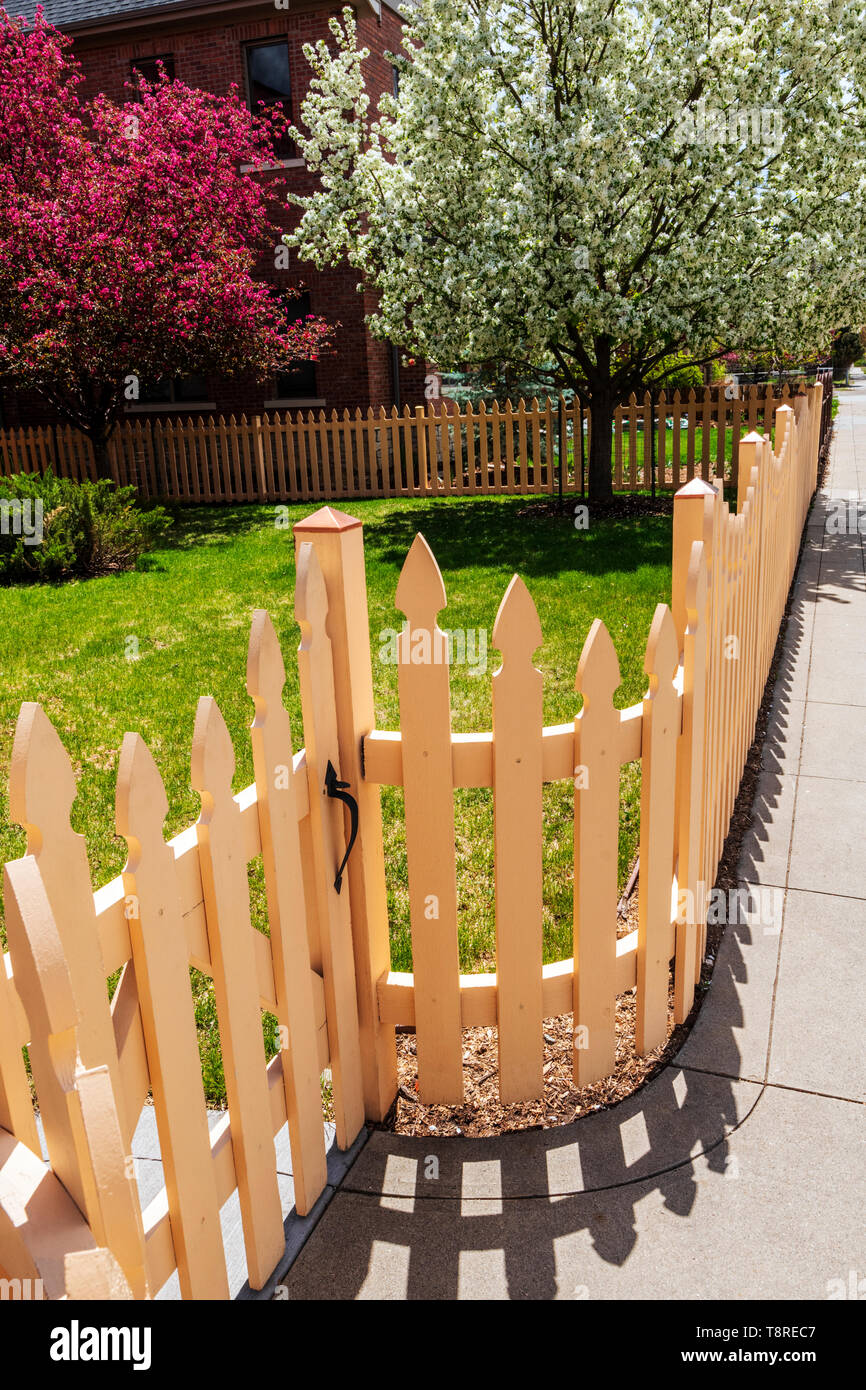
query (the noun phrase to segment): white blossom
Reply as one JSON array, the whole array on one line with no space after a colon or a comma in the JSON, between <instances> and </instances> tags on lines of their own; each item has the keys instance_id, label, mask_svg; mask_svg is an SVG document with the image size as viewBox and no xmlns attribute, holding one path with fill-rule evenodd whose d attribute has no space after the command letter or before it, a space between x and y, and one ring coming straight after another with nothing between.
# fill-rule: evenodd
<instances>
[{"instance_id":1,"label":"white blossom","mask_svg":"<svg viewBox=\"0 0 866 1390\"><path fill-rule=\"evenodd\" d=\"M302 257L322 265L348 259L379 294L371 329L448 368L466 361L556 362L562 382L582 385L594 403L636 387L657 361L682 351L698 362L724 350L782 345L790 351L815 352L835 325L863 322L864 108L863 5L846 0L769 0L745 10L707 0L609 0L419 0L407 9L398 97L368 95L352 11L330 21L334 42L304 49L315 73L294 138L321 185L311 196L293 196L304 212L290 240Z\"/></svg>"}]
</instances>

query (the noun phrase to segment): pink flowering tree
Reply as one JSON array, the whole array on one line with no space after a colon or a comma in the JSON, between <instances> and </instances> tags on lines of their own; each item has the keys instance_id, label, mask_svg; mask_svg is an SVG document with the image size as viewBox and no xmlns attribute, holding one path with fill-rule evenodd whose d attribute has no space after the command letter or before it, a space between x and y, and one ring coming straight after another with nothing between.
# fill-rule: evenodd
<instances>
[{"instance_id":1,"label":"pink flowering tree","mask_svg":"<svg viewBox=\"0 0 866 1390\"><path fill-rule=\"evenodd\" d=\"M0 378L33 389L92 440L101 476L108 474L107 443L127 400L135 399L140 383L192 374L249 374L261 379L316 357L329 341L328 325L313 316L293 323L286 298L253 276L260 255L280 239L270 215L277 182L254 172L274 163L273 142L280 116L252 116L241 103L235 88L225 99L166 80L141 84L121 107L102 96L87 104L80 97L81 71L68 52L70 41L44 22L40 11L30 29L0 8Z\"/></svg>"}]
</instances>

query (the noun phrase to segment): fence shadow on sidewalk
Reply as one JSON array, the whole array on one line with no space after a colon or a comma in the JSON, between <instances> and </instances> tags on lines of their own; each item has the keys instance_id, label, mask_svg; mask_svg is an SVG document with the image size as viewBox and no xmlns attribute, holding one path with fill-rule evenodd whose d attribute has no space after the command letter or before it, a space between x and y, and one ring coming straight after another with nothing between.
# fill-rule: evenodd
<instances>
[{"instance_id":1,"label":"fence shadow on sidewalk","mask_svg":"<svg viewBox=\"0 0 866 1390\"><path fill-rule=\"evenodd\" d=\"M678 1217L688 1217L699 1193L693 1159L702 1152L710 1171L723 1176L729 1163L728 1134L745 1119L762 1092L757 1084L669 1066L642 1091L616 1107L563 1127L501 1136L494 1140L426 1139L374 1134L287 1282L289 1299L319 1296L327 1283L332 1298L450 1299L496 1295L493 1285L485 1292L485 1277L497 1278L511 1300L582 1296L581 1286L563 1287L558 1245L578 1242L567 1263L573 1268L581 1250L622 1268L638 1244L638 1205L657 1192L666 1210ZM712 1006L724 1010L730 999L725 990Z\"/></svg>"}]
</instances>

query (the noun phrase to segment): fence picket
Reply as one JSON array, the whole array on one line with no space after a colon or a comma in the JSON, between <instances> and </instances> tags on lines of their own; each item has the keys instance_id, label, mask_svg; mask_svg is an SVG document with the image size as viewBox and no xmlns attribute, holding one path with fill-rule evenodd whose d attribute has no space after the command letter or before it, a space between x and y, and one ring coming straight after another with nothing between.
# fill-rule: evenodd
<instances>
[{"instance_id":1,"label":"fence picket","mask_svg":"<svg viewBox=\"0 0 866 1390\"><path fill-rule=\"evenodd\" d=\"M252 937L246 864L241 853L240 810L231 793L235 762L231 739L215 699L202 696L197 707L191 759L191 784L202 798L202 809L196 828L221 1046L231 1125L231 1140L236 1170L250 1285L261 1289L284 1251L281 1200L278 1186L255 959L250 947Z\"/></svg>"},{"instance_id":2,"label":"fence picket","mask_svg":"<svg viewBox=\"0 0 866 1390\"><path fill-rule=\"evenodd\" d=\"M118 1056L106 987L106 977L96 927L91 880L84 837L71 830L70 814L78 789L70 760L55 730L39 704L27 702L21 706L13 747L9 781L9 817L26 829L28 849L37 862L68 963L75 997L82 1013L78 1044L85 1068L108 1065L115 1094L121 1098ZM119 1098L124 1135L130 1141L139 1113L126 1113Z\"/></svg>"},{"instance_id":3,"label":"fence picket","mask_svg":"<svg viewBox=\"0 0 866 1390\"><path fill-rule=\"evenodd\" d=\"M676 773L676 753L680 730L680 701L673 683L679 657L679 646L670 608L660 603L656 609L647 645L644 669L650 685L643 703L641 794L639 908L637 955L637 984L635 1045L637 1053L648 1053L663 1043L667 1032L669 965L671 950L671 871L674 853Z\"/></svg>"},{"instance_id":4,"label":"fence picket","mask_svg":"<svg viewBox=\"0 0 866 1390\"><path fill-rule=\"evenodd\" d=\"M398 676L413 963L416 985L416 1023L419 1088L426 1103L455 1104L463 1099L461 1009L460 1003L449 674L446 639L436 619L447 602L440 570L425 540L418 534L408 552L394 601L409 623L399 642ZM482 439L486 427L482 405Z\"/></svg>"},{"instance_id":5,"label":"fence picket","mask_svg":"<svg viewBox=\"0 0 866 1390\"><path fill-rule=\"evenodd\" d=\"M257 708L251 734L257 792L257 806L266 885L278 1022L282 1025L281 1048L282 1072L289 1130L296 1209L301 1216L309 1213L327 1182L315 1017L310 975L310 955L306 932L306 911L293 767L291 727L283 702L285 670L277 636L267 612L257 609L253 619L248 654L247 689Z\"/></svg>"},{"instance_id":6,"label":"fence picket","mask_svg":"<svg viewBox=\"0 0 866 1390\"><path fill-rule=\"evenodd\" d=\"M620 716L611 699L620 682L619 663L606 626L597 618L593 623L580 656L575 688L583 697L583 708L575 720L574 869L574 1083L581 1087L612 1073L615 1061L616 948L614 927L617 892L619 805L619 772L618 743Z\"/></svg>"},{"instance_id":7,"label":"fence picket","mask_svg":"<svg viewBox=\"0 0 866 1390\"><path fill-rule=\"evenodd\" d=\"M165 1178L172 1234L182 1298L229 1298L228 1288L190 982L188 956L176 882L174 854L162 836L169 805L161 778L144 739L131 733L124 736L117 778L117 833L127 839L130 854L123 875L133 959Z\"/></svg>"},{"instance_id":8,"label":"fence picket","mask_svg":"<svg viewBox=\"0 0 866 1390\"><path fill-rule=\"evenodd\" d=\"M348 1150L364 1123L364 1105L358 1017L348 893L342 894L342 882L335 877L345 853L341 803L324 795L329 766L340 776L339 745L335 711L333 651L327 628L328 599L320 564L312 543L304 540L298 548L295 613L302 635L298 658L305 737L312 837L318 896L318 916L322 931L323 970L338 1147Z\"/></svg>"},{"instance_id":9,"label":"fence picket","mask_svg":"<svg viewBox=\"0 0 866 1390\"><path fill-rule=\"evenodd\" d=\"M15 987L7 975L4 960L0 959L0 1128L12 1134L41 1159L41 1146L35 1121L29 1082L23 1056L21 1022L26 1026L26 1019L18 1021L14 1010L22 1008L16 974ZM8 881L9 865L4 869L4 901L6 905L7 932L11 911L12 889Z\"/></svg>"},{"instance_id":10,"label":"fence picket","mask_svg":"<svg viewBox=\"0 0 866 1390\"><path fill-rule=\"evenodd\" d=\"M675 492L681 486L681 434L682 404L680 392L677 388L673 396L672 425L672 485Z\"/></svg>"},{"instance_id":11,"label":"fence picket","mask_svg":"<svg viewBox=\"0 0 866 1390\"><path fill-rule=\"evenodd\" d=\"M537 1098L543 1089L542 990L542 676L532 663L533 652L542 644L542 633L535 605L521 578L514 575L500 605L493 630L493 641L502 654L502 665L493 675L493 761L497 1004L500 1098L503 1104Z\"/></svg>"},{"instance_id":12,"label":"fence picket","mask_svg":"<svg viewBox=\"0 0 866 1390\"><path fill-rule=\"evenodd\" d=\"M478 489L478 480L476 470L476 452L475 429L476 419L474 410L471 402L468 402L465 413L466 429L467 484L467 492L474 495Z\"/></svg>"}]
</instances>

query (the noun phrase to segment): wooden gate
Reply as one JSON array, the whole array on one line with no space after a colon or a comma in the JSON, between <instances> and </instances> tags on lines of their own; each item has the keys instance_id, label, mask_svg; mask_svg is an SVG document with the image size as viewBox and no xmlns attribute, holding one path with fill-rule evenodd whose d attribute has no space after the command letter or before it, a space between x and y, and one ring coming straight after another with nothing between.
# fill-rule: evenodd
<instances>
[{"instance_id":1,"label":"wooden gate","mask_svg":"<svg viewBox=\"0 0 866 1390\"><path fill-rule=\"evenodd\" d=\"M158 770L142 737L130 732L123 741L117 778L116 829L128 844L128 862L120 877L93 894L84 841L69 825L77 783L68 757L41 706L25 703L18 719L10 778L10 815L27 830L28 854L4 867L4 887L9 951L0 974L0 1274L45 1266L45 1232L37 1216L23 1225L9 1215L35 1183L41 1146L34 1113L31 1080L52 1173L79 1218L50 1233L47 1289L58 1295L88 1287L101 1297L109 1286L136 1299L157 1293L176 1268L185 1298L226 1298L229 1291L219 1209L237 1191L250 1286L261 1289L284 1256L285 1241L274 1137L288 1123L296 1211L310 1213L327 1180L321 1073L330 1068L337 1144L349 1148L365 1122L348 896L335 891L333 866L342 851L342 821L338 803L321 796L329 760L339 768L326 590L313 546L300 545L296 609L304 636L299 654L307 748L295 755L282 698L285 672L274 629L263 610L253 618L246 680L256 713L251 730L255 783L233 796L234 751L221 711L209 696L199 701L191 752L191 781L203 804L198 822L166 844L162 834L168 803ZM191 965L213 977L229 1109L212 1129L208 1126L189 974ZM142 1210L130 1156L133 1134L150 1093L155 1111L166 1188ZM247 865L261 854L267 890L269 935L251 927ZM266 1065L261 1010L277 1017L281 1051ZM121 973L110 1004L106 979ZM30 1077L21 1052L28 1045Z\"/></svg>"}]
</instances>

